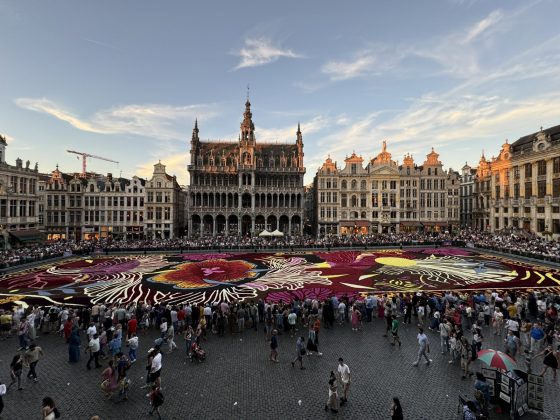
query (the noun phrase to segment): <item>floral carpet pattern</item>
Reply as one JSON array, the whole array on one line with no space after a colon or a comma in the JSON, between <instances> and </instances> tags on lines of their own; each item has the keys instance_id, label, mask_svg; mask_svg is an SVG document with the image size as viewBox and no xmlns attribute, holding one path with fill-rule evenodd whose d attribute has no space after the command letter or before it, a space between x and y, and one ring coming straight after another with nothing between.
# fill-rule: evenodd
<instances>
[{"instance_id":1,"label":"floral carpet pattern","mask_svg":"<svg viewBox=\"0 0 560 420\"><path fill-rule=\"evenodd\" d=\"M333 294L353 296L370 293L419 292L432 292L449 290L516 289L546 288L560 291L560 269L553 269L462 248L414 248L416 249L342 250L328 252L228 253L168 254L74 257L51 264L47 264L5 274L0 277L0 304L23 301L47 305L51 303L86 304L97 302L122 302L139 301L179 303L185 302L200 303L264 298L269 301L315 298L323 299Z\"/></svg>"}]
</instances>

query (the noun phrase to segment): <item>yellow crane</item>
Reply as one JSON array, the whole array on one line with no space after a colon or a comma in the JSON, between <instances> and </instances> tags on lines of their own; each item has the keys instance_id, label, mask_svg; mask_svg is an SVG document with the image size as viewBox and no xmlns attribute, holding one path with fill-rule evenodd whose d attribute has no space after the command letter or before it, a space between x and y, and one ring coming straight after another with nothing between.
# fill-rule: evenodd
<instances>
[{"instance_id":1,"label":"yellow crane","mask_svg":"<svg viewBox=\"0 0 560 420\"><path fill-rule=\"evenodd\" d=\"M68 153L70 153L82 156L82 172L80 176L82 177L86 177L87 171L87 158L93 158L106 161L116 163L118 166L119 162L114 160L95 155L83 152L80 152L72 150L67 150Z\"/></svg>"}]
</instances>

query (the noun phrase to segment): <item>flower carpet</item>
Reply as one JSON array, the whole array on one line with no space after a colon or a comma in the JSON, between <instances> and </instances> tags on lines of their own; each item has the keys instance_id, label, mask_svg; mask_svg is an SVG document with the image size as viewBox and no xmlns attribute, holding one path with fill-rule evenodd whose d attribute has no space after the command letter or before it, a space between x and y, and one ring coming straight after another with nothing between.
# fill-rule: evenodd
<instances>
[{"instance_id":1,"label":"flower carpet","mask_svg":"<svg viewBox=\"0 0 560 420\"><path fill-rule=\"evenodd\" d=\"M132 255L76 257L5 274L0 277L0 304L22 301L47 305L54 303L81 304L141 301L177 303L200 303L263 298L272 301L312 298L323 299L333 294L349 296L368 293L429 292L499 289L531 289L542 288L560 292L560 270L487 254L464 248L415 248L407 249L349 250L263 253L243 252Z\"/></svg>"}]
</instances>

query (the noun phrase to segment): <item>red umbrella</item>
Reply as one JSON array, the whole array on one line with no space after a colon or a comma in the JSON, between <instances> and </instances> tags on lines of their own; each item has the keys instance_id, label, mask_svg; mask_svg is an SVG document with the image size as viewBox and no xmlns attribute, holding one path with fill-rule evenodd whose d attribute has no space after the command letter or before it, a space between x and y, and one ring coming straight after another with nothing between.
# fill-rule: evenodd
<instances>
[{"instance_id":1,"label":"red umbrella","mask_svg":"<svg viewBox=\"0 0 560 420\"><path fill-rule=\"evenodd\" d=\"M515 360L503 352L490 349L485 349L478 352L477 355L480 360L489 366L495 368L500 369L506 371L510 371L517 368L517 364Z\"/></svg>"}]
</instances>

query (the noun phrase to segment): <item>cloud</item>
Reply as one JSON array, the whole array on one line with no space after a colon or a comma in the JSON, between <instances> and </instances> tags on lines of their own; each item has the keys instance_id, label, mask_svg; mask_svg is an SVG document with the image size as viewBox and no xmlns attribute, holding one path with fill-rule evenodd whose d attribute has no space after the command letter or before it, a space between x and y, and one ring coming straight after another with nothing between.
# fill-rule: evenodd
<instances>
[{"instance_id":1,"label":"cloud","mask_svg":"<svg viewBox=\"0 0 560 420\"><path fill-rule=\"evenodd\" d=\"M465 79L481 72L479 61L480 50L475 47L476 42L490 37L494 34L509 29L514 20L534 4L530 4L506 13L498 9L491 12L482 19L469 26L421 43L415 41L399 44L385 45L375 44L369 45L353 54L347 59L327 61L321 68L321 72L329 77L329 81L342 81L356 78L377 76L389 73L395 74L398 69L399 74L408 73L418 75L417 63L408 59L420 58L430 61L439 67L438 72L457 78ZM312 92L314 87L319 88L323 86L315 80L311 85L300 83L301 88ZM428 76L433 76L434 72L430 68ZM406 59L407 67L400 66Z\"/></svg>"},{"instance_id":2,"label":"cloud","mask_svg":"<svg viewBox=\"0 0 560 420\"><path fill-rule=\"evenodd\" d=\"M368 55L364 52L359 54L357 57L349 61L332 61L328 62L322 67L321 72L329 76L331 80L336 81L341 80L345 80L363 76L372 72L374 64L378 61L375 56Z\"/></svg>"},{"instance_id":3,"label":"cloud","mask_svg":"<svg viewBox=\"0 0 560 420\"><path fill-rule=\"evenodd\" d=\"M475 24L471 28L468 32L464 40L465 43L470 43L474 41L485 33L492 29L495 25L503 19L504 15L500 10L496 10L491 12L488 16Z\"/></svg>"},{"instance_id":4,"label":"cloud","mask_svg":"<svg viewBox=\"0 0 560 420\"><path fill-rule=\"evenodd\" d=\"M181 128L181 124L190 124L195 118L206 119L214 117L217 113L216 106L207 104L176 106L161 104L148 104L140 105L136 104L114 107L99 111L88 118L82 118L69 111L62 106L46 98L19 98L15 100L16 105L24 109L47 114L67 123L79 130L102 134L133 134L165 140L184 138L186 126Z\"/></svg>"},{"instance_id":5,"label":"cloud","mask_svg":"<svg viewBox=\"0 0 560 420\"><path fill-rule=\"evenodd\" d=\"M266 38L247 38L245 41L245 46L233 54L240 56L241 60L234 69L234 70L265 65L278 60L278 59L283 57L288 58L303 58L303 56L294 52L289 49L282 49L281 47L273 45L272 41Z\"/></svg>"}]
</instances>

